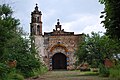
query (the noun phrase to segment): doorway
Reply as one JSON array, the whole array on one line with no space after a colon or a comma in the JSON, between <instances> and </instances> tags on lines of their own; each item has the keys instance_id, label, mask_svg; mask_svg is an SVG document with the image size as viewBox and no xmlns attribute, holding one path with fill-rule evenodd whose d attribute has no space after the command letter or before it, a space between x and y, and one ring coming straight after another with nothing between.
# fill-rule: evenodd
<instances>
[{"instance_id":1,"label":"doorway","mask_svg":"<svg viewBox=\"0 0 120 80\"><path fill-rule=\"evenodd\" d=\"M65 55L62 53L57 53L53 55L52 60L52 68L53 70L58 69L67 69L67 62L66 55Z\"/></svg>"}]
</instances>

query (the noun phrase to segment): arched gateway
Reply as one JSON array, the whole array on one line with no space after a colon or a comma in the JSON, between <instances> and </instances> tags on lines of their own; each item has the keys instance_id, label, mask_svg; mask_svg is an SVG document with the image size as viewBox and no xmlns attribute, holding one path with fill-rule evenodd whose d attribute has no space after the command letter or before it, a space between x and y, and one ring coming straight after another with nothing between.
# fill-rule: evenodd
<instances>
[{"instance_id":1,"label":"arched gateway","mask_svg":"<svg viewBox=\"0 0 120 80\"><path fill-rule=\"evenodd\" d=\"M51 56L50 59L50 64L51 70L58 69L67 69L67 66L69 66L68 63L69 57L67 48L63 45L61 44L57 44L53 46L50 51L51 54L49 55Z\"/></svg>"},{"instance_id":2,"label":"arched gateway","mask_svg":"<svg viewBox=\"0 0 120 80\"><path fill-rule=\"evenodd\" d=\"M52 60L52 67L53 71L55 69L67 69L67 59L66 55L65 55L62 53L57 53L53 55Z\"/></svg>"}]
</instances>

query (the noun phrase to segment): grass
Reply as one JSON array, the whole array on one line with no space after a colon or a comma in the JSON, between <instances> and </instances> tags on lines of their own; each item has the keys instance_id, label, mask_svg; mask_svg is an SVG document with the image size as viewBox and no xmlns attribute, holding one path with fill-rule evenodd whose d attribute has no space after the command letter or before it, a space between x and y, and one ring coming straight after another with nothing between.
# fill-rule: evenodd
<instances>
[{"instance_id":1,"label":"grass","mask_svg":"<svg viewBox=\"0 0 120 80\"><path fill-rule=\"evenodd\" d=\"M94 76L99 75L99 72L86 71L84 72L80 72L80 73L83 77L84 75L87 76Z\"/></svg>"},{"instance_id":2,"label":"grass","mask_svg":"<svg viewBox=\"0 0 120 80\"><path fill-rule=\"evenodd\" d=\"M107 78L105 78L98 76L98 72L94 72L90 71L82 72L80 70L76 70L74 71L49 71L43 75L40 75L39 78L35 79L36 80L111 80ZM28 79L26 80L30 80L32 79Z\"/></svg>"}]
</instances>

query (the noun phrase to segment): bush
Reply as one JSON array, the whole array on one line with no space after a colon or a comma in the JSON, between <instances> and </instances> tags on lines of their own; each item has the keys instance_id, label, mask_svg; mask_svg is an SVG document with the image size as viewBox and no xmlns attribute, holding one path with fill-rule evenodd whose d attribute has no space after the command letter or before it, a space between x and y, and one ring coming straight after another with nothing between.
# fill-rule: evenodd
<instances>
[{"instance_id":1,"label":"bush","mask_svg":"<svg viewBox=\"0 0 120 80\"><path fill-rule=\"evenodd\" d=\"M17 73L10 73L8 77L8 80L24 80L24 77L21 75Z\"/></svg>"},{"instance_id":2,"label":"bush","mask_svg":"<svg viewBox=\"0 0 120 80\"><path fill-rule=\"evenodd\" d=\"M31 76L37 77L38 76L47 72L48 70L46 66L44 65L40 66L42 67L32 70L32 72L30 72Z\"/></svg>"},{"instance_id":3,"label":"bush","mask_svg":"<svg viewBox=\"0 0 120 80\"><path fill-rule=\"evenodd\" d=\"M0 63L0 80L6 80L7 76L9 72L10 71L8 66L6 64L2 63Z\"/></svg>"},{"instance_id":4,"label":"bush","mask_svg":"<svg viewBox=\"0 0 120 80\"><path fill-rule=\"evenodd\" d=\"M20 71L22 75L26 78L31 77L35 77L45 73L48 71L47 67L44 65L40 65L40 67L36 68L32 68ZM27 72L27 70L28 70L28 71Z\"/></svg>"},{"instance_id":5,"label":"bush","mask_svg":"<svg viewBox=\"0 0 120 80\"><path fill-rule=\"evenodd\" d=\"M34 74L33 70L40 68L41 64L39 60L38 62L37 59L33 58L35 59L31 59L27 60L26 58L26 61L20 60L22 61L18 62L18 64L16 68L18 70L22 73L24 77L29 77L34 76Z\"/></svg>"},{"instance_id":6,"label":"bush","mask_svg":"<svg viewBox=\"0 0 120 80\"><path fill-rule=\"evenodd\" d=\"M112 68L110 70L110 77L120 80L120 64L119 64L117 65L116 65Z\"/></svg>"},{"instance_id":7,"label":"bush","mask_svg":"<svg viewBox=\"0 0 120 80\"><path fill-rule=\"evenodd\" d=\"M43 74L47 72L48 70L48 68L44 65L42 65L40 70L40 74Z\"/></svg>"},{"instance_id":8,"label":"bush","mask_svg":"<svg viewBox=\"0 0 120 80\"><path fill-rule=\"evenodd\" d=\"M108 77L110 73L108 68L106 67L102 64L99 65L100 71L99 69L100 76L107 77Z\"/></svg>"},{"instance_id":9,"label":"bush","mask_svg":"<svg viewBox=\"0 0 120 80\"><path fill-rule=\"evenodd\" d=\"M7 65L3 63L0 63L0 80L24 80L24 77L21 75L17 73L15 68L11 68Z\"/></svg>"}]
</instances>

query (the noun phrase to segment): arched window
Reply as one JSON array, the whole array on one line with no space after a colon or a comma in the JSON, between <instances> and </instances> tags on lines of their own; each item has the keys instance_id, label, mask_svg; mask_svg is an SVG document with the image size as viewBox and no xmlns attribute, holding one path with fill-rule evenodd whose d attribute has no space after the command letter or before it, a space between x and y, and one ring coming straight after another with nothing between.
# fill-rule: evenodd
<instances>
[{"instance_id":1,"label":"arched window","mask_svg":"<svg viewBox=\"0 0 120 80\"><path fill-rule=\"evenodd\" d=\"M36 20L33 16L32 19L33 24Z\"/></svg>"},{"instance_id":2,"label":"arched window","mask_svg":"<svg viewBox=\"0 0 120 80\"><path fill-rule=\"evenodd\" d=\"M37 22L39 22L39 17L37 17Z\"/></svg>"},{"instance_id":3,"label":"arched window","mask_svg":"<svg viewBox=\"0 0 120 80\"><path fill-rule=\"evenodd\" d=\"M37 34L40 34L40 26L38 24L37 29Z\"/></svg>"},{"instance_id":4,"label":"arched window","mask_svg":"<svg viewBox=\"0 0 120 80\"><path fill-rule=\"evenodd\" d=\"M35 29L32 25L31 27L31 34L34 35L35 35Z\"/></svg>"}]
</instances>

